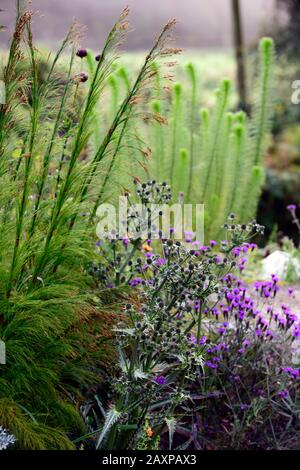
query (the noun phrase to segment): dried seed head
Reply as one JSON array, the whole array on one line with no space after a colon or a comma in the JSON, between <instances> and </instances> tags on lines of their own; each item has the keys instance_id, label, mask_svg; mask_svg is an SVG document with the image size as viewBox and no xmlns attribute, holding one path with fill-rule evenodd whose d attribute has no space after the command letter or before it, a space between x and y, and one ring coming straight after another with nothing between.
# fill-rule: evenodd
<instances>
[{"instance_id":1,"label":"dried seed head","mask_svg":"<svg viewBox=\"0 0 300 470\"><path fill-rule=\"evenodd\" d=\"M176 55L181 53L182 51L182 49L178 48L165 48L161 53L162 56Z\"/></svg>"},{"instance_id":2,"label":"dried seed head","mask_svg":"<svg viewBox=\"0 0 300 470\"><path fill-rule=\"evenodd\" d=\"M154 120L160 124L168 124L168 123L167 119L158 113L154 113L152 116Z\"/></svg>"},{"instance_id":3,"label":"dried seed head","mask_svg":"<svg viewBox=\"0 0 300 470\"><path fill-rule=\"evenodd\" d=\"M172 20L168 21L168 23L164 26L163 31L166 32L172 29L176 25L177 21L174 17Z\"/></svg>"},{"instance_id":4,"label":"dried seed head","mask_svg":"<svg viewBox=\"0 0 300 470\"><path fill-rule=\"evenodd\" d=\"M84 72L80 72L79 74L75 75L74 80L75 82L79 84L79 83L83 83L87 81L88 79L88 74Z\"/></svg>"}]
</instances>

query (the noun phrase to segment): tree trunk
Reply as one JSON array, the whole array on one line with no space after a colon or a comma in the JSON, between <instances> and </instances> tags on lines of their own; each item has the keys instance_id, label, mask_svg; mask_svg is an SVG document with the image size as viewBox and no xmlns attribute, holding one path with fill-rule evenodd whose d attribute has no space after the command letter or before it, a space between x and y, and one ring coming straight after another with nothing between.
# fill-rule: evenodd
<instances>
[{"instance_id":1,"label":"tree trunk","mask_svg":"<svg viewBox=\"0 0 300 470\"><path fill-rule=\"evenodd\" d=\"M240 3L239 0L232 0L233 32L234 30L234 42L235 52L237 67L237 78L239 98L239 107L246 111L247 111L247 103L246 80L245 65L244 54L244 50L243 31L240 7Z\"/></svg>"}]
</instances>

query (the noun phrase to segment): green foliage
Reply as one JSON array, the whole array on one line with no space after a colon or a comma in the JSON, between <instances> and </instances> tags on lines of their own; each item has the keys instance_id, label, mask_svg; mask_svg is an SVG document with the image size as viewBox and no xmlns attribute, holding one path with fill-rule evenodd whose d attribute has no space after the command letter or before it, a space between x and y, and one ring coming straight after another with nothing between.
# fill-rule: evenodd
<instances>
[{"instance_id":1,"label":"green foliage","mask_svg":"<svg viewBox=\"0 0 300 470\"><path fill-rule=\"evenodd\" d=\"M82 390L97 379L91 371L96 364L107 361L114 354L110 348L102 349L93 337L101 332L103 336L107 335L104 325L104 315L99 312L97 318L92 308L88 306L79 289L73 286L71 277L67 283L55 284L35 290L30 296L25 293L13 296L6 307L9 318L0 325L0 338L6 345L7 364L1 367L0 390L0 421L17 436L17 448L73 448L65 433L76 433L84 431L84 426L77 408L69 400L72 395L75 404L80 402ZM81 290L89 289L80 278ZM2 312L6 304L2 299L1 308ZM8 396L10 401L9 408L7 406ZM72 274L75 282L76 272Z\"/></svg>"},{"instance_id":2,"label":"green foliage","mask_svg":"<svg viewBox=\"0 0 300 470\"><path fill-rule=\"evenodd\" d=\"M156 73L155 86L151 91L152 102L149 110L156 115L163 115L168 123L167 127L162 125L166 121L159 120L150 122L146 119L138 124L138 136L146 141L152 152L149 162L149 176L159 180L165 180L172 186L175 201L179 192L183 192L185 202L205 203L206 217L206 238L216 238L219 234L221 225L231 211L236 212L240 220L245 222L254 217L264 180L263 157L266 150L267 139L270 129L272 113L272 88L274 57L274 45L272 39L264 38L260 41L259 52L259 68L254 89L250 118L243 111L231 112L232 104L232 86L229 79L222 80L214 94L214 105L199 110L200 80L195 65L189 63L183 71L178 68L178 76L184 77L170 87L162 86L163 73L158 64L153 64L153 69ZM119 91L122 95L122 84L120 79L118 86ZM149 112L145 105L145 115ZM114 92L111 99L114 103ZM168 74L167 78L174 78Z\"/></svg>"},{"instance_id":3,"label":"green foliage","mask_svg":"<svg viewBox=\"0 0 300 470\"><path fill-rule=\"evenodd\" d=\"M118 75L126 89L126 97L119 102L115 63L118 56L118 48L124 39L128 27L127 18L129 11L125 9L107 37L99 60L92 59L90 52L85 60L89 69L89 78L78 64L83 60L76 53L81 33L77 25L73 25L53 59L48 58L46 77L40 80L42 57L34 45L31 29L32 12L18 8L17 20L6 63L0 74L6 88L6 104L0 106L0 234L0 339L6 343L7 364L1 366L0 389L0 423L16 436L18 449L72 449L71 434L84 433L85 427L78 411L82 391L96 379L95 371L100 363L112 362L113 350L105 341L110 338L115 315L101 307L94 305L92 290L94 286L84 267L94 259L94 217L97 206L130 180L128 173L120 173L120 165L128 165L129 149L133 139L134 122L142 117L140 102L154 78L152 71L153 62L174 52L166 44L173 22L165 26L145 60L132 85L123 69ZM106 88L114 95L107 120L99 112L105 100ZM105 348L98 345L100 333ZM118 169L118 182L114 176Z\"/></svg>"}]
</instances>

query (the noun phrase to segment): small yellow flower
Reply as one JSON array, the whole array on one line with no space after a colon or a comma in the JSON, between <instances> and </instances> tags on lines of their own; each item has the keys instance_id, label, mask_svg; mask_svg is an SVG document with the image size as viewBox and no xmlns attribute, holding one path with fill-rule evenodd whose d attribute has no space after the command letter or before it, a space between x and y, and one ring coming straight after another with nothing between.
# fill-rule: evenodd
<instances>
[{"instance_id":1,"label":"small yellow flower","mask_svg":"<svg viewBox=\"0 0 300 470\"><path fill-rule=\"evenodd\" d=\"M152 427L148 427L146 430L146 435L150 438L152 437L154 433L153 432L151 428Z\"/></svg>"}]
</instances>

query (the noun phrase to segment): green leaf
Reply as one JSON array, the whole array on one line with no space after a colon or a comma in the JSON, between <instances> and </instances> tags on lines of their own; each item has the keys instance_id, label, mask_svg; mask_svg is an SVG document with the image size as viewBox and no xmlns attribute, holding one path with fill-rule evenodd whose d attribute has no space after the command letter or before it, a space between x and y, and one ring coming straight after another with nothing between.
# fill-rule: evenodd
<instances>
[{"instance_id":1,"label":"green leaf","mask_svg":"<svg viewBox=\"0 0 300 470\"><path fill-rule=\"evenodd\" d=\"M115 406L114 405L108 413L107 413L104 425L101 432L97 442L96 449L99 449L103 441L108 433L112 427L119 419L121 415L121 412L117 410Z\"/></svg>"},{"instance_id":2,"label":"green leaf","mask_svg":"<svg viewBox=\"0 0 300 470\"><path fill-rule=\"evenodd\" d=\"M94 397L101 412L104 417L105 417L106 413L105 414L105 410L100 399L99 399L98 395L95 395Z\"/></svg>"},{"instance_id":3,"label":"green leaf","mask_svg":"<svg viewBox=\"0 0 300 470\"><path fill-rule=\"evenodd\" d=\"M176 427L177 422L175 418L173 417L169 418L166 418L165 420L168 427L169 435L169 450L172 450L173 440Z\"/></svg>"}]
</instances>

